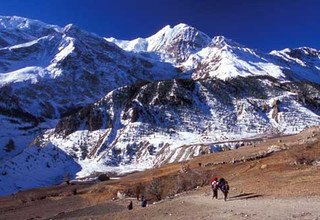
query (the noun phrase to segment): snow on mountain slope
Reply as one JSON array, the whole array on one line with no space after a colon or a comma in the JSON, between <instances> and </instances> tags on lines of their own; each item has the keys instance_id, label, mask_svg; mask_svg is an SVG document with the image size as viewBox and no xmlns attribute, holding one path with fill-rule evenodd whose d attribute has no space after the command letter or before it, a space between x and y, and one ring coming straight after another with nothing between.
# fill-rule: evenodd
<instances>
[{"instance_id":1,"label":"snow on mountain slope","mask_svg":"<svg viewBox=\"0 0 320 220\"><path fill-rule=\"evenodd\" d=\"M16 96L19 100L20 106L26 111L37 116L46 117L57 117L72 106L77 107L93 102L104 96L108 92L118 87L146 80L159 80L175 78L178 74L177 70L169 64L154 62L140 56L131 54L122 50L114 45L107 42L101 37L83 31L73 25L67 25L65 28L56 30L51 34L39 38L34 40L13 46L5 47L0 49L0 90L5 86L11 87L12 92L6 96ZM21 24L15 23L20 31ZM29 22L33 25L33 20ZM27 25L27 27L32 27L32 25Z\"/></svg>"},{"instance_id":2,"label":"snow on mountain slope","mask_svg":"<svg viewBox=\"0 0 320 220\"><path fill-rule=\"evenodd\" d=\"M181 64L189 69L195 69L193 76L195 78L218 78L224 80L240 76L245 77L249 76L266 75L282 80L285 80L285 75L282 71L281 66L271 62L269 57L259 54L254 50L247 48L221 36L214 37L210 45L197 53L189 57L189 58L185 63Z\"/></svg>"},{"instance_id":3,"label":"snow on mountain slope","mask_svg":"<svg viewBox=\"0 0 320 220\"><path fill-rule=\"evenodd\" d=\"M6 42L0 50L0 113L1 123L6 125L1 127L6 129L2 134L0 139L0 160L17 154L30 145L31 141L44 130L55 126L54 121L62 116L67 115L90 103L97 101L110 91L119 87L142 81L173 79L181 74L170 64L157 62L141 56L124 51L113 44L96 35L84 31L73 25L68 25L63 28L24 18L14 17L0 17L1 28L0 38ZM15 145L15 150L9 153L5 152L8 145Z\"/></svg>"},{"instance_id":4,"label":"snow on mountain slope","mask_svg":"<svg viewBox=\"0 0 320 220\"><path fill-rule=\"evenodd\" d=\"M313 82L319 83L320 69L320 51L312 48L302 47L303 48L289 49L289 48L279 51L273 51L269 54L279 57L281 61L286 60L286 70L292 78L291 80L307 80Z\"/></svg>"},{"instance_id":5,"label":"snow on mountain slope","mask_svg":"<svg viewBox=\"0 0 320 220\"><path fill-rule=\"evenodd\" d=\"M235 42L222 36L217 36L211 39L206 35L192 27L184 24L180 24L173 27L167 26L154 35L145 39L139 38L131 41L119 40L112 38L106 38L106 40L114 43L125 50L145 54L154 58L169 62L185 71L189 71L193 72L193 78L199 78L212 77L224 80L240 76L251 76L264 75L271 76L280 80L285 80L308 81L320 83L320 69L319 64L320 62L319 51L311 48L289 49L281 51L274 51L269 54L264 54ZM152 56L152 52L160 57Z\"/></svg>"},{"instance_id":6,"label":"snow on mountain slope","mask_svg":"<svg viewBox=\"0 0 320 220\"><path fill-rule=\"evenodd\" d=\"M114 43L120 47L121 48L127 51L140 52L147 52L148 50L148 43L146 39L142 38L138 38L130 41L128 40L119 40L115 38L111 37L109 38L104 38L108 41Z\"/></svg>"},{"instance_id":7,"label":"snow on mountain slope","mask_svg":"<svg viewBox=\"0 0 320 220\"><path fill-rule=\"evenodd\" d=\"M1 174L0 181L0 195L9 194L15 191L28 189L36 187L41 187L55 184L63 181L65 177L74 178L76 172L80 171L81 167L68 155L59 148L52 146L47 146L46 148L28 147L21 153L15 156L10 160L5 160L1 162L0 167Z\"/></svg>"},{"instance_id":8,"label":"snow on mountain slope","mask_svg":"<svg viewBox=\"0 0 320 220\"><path fill-rule=\"evenodd\" d=\"M114 43L125 50L129 51L140 52L155 52L159 55L161 60L168 61L174 63L179 63L187 59L189 55L194 53L198 51L208 45L211 40L207 35L199 31L193 27L189 26L185 24L179 24L173 27L168 25L163 28L155 34L147 38L138 38L131 41L122 40L118 40L114 38L106 38L106 40Z\"/></svg>"},{"instance_id":9,"label":"snow on mountain slope","mask_svg":"<svg viewBox=\"0 0 320 220\"><path fill-rule=\"evenodd\" d=\"M14 156L19 154L27 147L31 144L35 137L43 131L51 128L55 126L57 122L56 120L49 120L45 122L40 122L35 118L26 118L30 115L25 114L24 116L22 112L16 111L13 108L12 114L5 112L8 114L0 114L0 144L1 148L0 153L0 164L4 160L9 160ZM0 107L1 111L4 110Z\"/></svg>"},{"instance_id":10,"label":"snow on mountain slope","mask_svg":"<svg viewBox=\"0 0 320 220\"><path fill-rule=\"evenodd\" d=\"M7 47L28 42L50 34L54 34L56 32L60 32L61 28L55 25L49 25L37 20L33 20L31 19L14 16L0 16L0 47Z\"/></svg>"},{"instance_id":11,"label":"snow on mountain slope","mask_svg":"<svg viewBox=\"0 0 320 220\"><path fill-rule=\"evenodd\" d=\"M80 177L88 175L94 171L109 171L128 172L157 166L165 163L189 159L200 154L204 148L200 145L223 141L230 141L260 136L296 133L309 126L318 125L320 121L320 103L317 99L320 94L320 87L311 85L295 83L278 83L269 78L239 78L228 82L217 80L173 80L121 88L113 91L100 101L81 110L77 113L61 120L56 128L48 131L38 139L37 145L45 148L47 144L58 147L73 157L82 168L78 175Z\"/></svg>"}]
</instances>

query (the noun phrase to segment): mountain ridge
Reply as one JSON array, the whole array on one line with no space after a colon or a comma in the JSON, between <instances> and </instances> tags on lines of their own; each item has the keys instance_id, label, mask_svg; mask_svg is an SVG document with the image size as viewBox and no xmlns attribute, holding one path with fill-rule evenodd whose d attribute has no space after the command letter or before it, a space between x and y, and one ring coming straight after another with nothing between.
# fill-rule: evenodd
<instances>
[{"instance_id":1,"label":"mountain ridge","mask_svg":"<svg viewBox=\"0 0 320 220\"><path fill-rule=\"evenodd\" d=\"M149 53L156 53L155 59L162 61L168 62L184 70L197 72L192 76L196 78L211 77L216 77L224 80L225 79L236 77L241 73L242 76L257 75L269 75L282 80L305 80L320 83L320 77L319 71L320 67L320 58L319 51L315 49L304 47L293 49L285 49L281 51L272 51L266 54L262 53L255 49L251 49L223 36L216 36L211 38L194 28L185 24L179 24L172 27L168 25L150 37L144 38L138 38L130 41L124 40L124 41L113 38L105 38L107 41L115 43L124 50L142 54ZM203 35L201 43L195 48L192 47L196 42L195 38L190 37L187 30L192 30L195 34L190 36ZM150 39L158 39L166 38L165 42L157 40L158 47L148 47ZM185 44L187 49L180 55L180 49L173 46L165 46L168 45ZM305 59L303 61L290 56L295 54L302 54L298 57ZM293 52L287 53L286 57L281 54L288 50ZM205 72L205 76L200 76L199 70ZM220 66L221 62L223 67L217 67L214 63ZM295 69L295 73L291 72L291 69ZM309 66L304 64L309 61ZM304 53L305 57L301 57ZM172 56L177 58L172 59ZM316 67L311 68L312 65Z\"/></svg>"}]
</instances>

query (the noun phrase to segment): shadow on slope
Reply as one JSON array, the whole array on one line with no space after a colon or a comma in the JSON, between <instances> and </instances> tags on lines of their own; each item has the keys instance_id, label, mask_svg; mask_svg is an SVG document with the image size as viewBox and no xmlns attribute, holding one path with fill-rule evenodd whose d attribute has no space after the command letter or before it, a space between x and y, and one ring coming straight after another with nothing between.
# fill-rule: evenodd
<instances>
[{"instance_id":1,"label":"shadow on slope","mask_svg":"<svg viewBox=\"0 0 320 220\"><path fill-rule=\"evenodd\" d=\"M80 165L73 160L67 153L56 147L50 144L45 147L37 147L33 146L28 148L10 160L4 161L0 166L0 183L1 181L0 190L0 195L5 195L19 191L38 187L42 187L61 183L66 178L70 179L75 178L76 173L80 171L81 169Z\"/></svg>"}]
</instances>

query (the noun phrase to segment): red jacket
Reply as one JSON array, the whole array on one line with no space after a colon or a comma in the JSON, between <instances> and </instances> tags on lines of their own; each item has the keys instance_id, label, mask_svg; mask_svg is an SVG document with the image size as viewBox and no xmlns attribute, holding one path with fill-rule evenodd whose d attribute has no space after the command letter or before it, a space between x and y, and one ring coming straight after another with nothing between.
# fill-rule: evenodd
<instances>
[{"instance_id":1,"label":"red jacket","mask_svg":"<svg viewBox=\"0 0 320 220\"><path fill-rule=\"evenodd\" d=\"M216 177L214 177L210 180L211 186L214 181L218 181L218 178Z\"/></svg>"}]
</instances>

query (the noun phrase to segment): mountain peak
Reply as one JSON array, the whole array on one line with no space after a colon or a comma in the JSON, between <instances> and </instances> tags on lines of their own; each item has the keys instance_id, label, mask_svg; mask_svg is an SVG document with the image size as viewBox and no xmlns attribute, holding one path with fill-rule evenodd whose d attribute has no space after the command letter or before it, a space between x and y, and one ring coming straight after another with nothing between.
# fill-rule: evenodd
<instances>
[{"instance_id":1,"label":"mountain peak","mask_svg":"<svg viewBox=\"0 0 320 220\"><path fill-rule=\"evenodd\" d=\"M161 59L165 60L172 63L178 63L186 60L191 54L196 52L202 49L210 44L211 38L202 32L193 27L188 25L184 23L180 23L174 26L167 25L153 35L147 38L138 38L130 41L126 40L118 40L114 38L105 38L106 40L116 44L123 49L128 51L141 52L155 52L160 55Z\"/></svg>"},{"instance_id":2,"label":"mountain peak","mask_svg":"<svg viewBox=\"0 0 320 220\"><path fill-rule=\"evenodd\" d=\"M159 37L159 35L163 35L163 34L171 36L182 35L191 31L199 34L204 35L208 38L209 38L207 35L202 32L198 30L194 27L184 23L179 23L174 26L168 25L165 26L159 31L155 34L149 37L150 38Z\"/></svg>"},{"instance_id":3,"label":"mountain peak","mask_svg":"<svg viewBox=\"0 0 320 220\"><path fill-rule=\"evenodd\" d=\"M287 48L277 51L279 50L274 50L270 52L271 55L275 55L276 56L281 57L287 60L293 59L297 62L299 62L301 63L301 60L308 58L306 57L311 58L320 59L320 51L316 49L308 47L300 47L298 48ZM305 64L302 63L304 66Z\"/></svg>"},{"instance_id":4,"label":"mountain peak","mask_svg":"<svg viewBox=\"0 0 320 220\"><path fill-rule=\"evenodd\" d=\"M71 24L67 24L64 28L64 31L67 31L73 28L77 28L74 24L70 23Z\"/></svg>"},{"instance_id":5,"label":"mountain peak","mask_svg":"<svg viewBox=\"0 0 320 220\"><path fill-rule=\"evenodd\" d=\"M185 23L180 23L174 26L175 27L193 27Z\"/></svg>"},{"instance_id":6,"label":"mountain peak","mask_svg":"<svg viewBox=\"0 0 320 220\"><path fill-rule=\"evenodd\" d=\"M179 29L181 30L182 29L188 29L188 28L192 29L196 29L196 28L187 24L183 23L180 23L172 27L172 29L180 30Z\"/></svg>"},{"instance_id":7,"label":"mountain peak","mask_svg":"<svg viewBox=\"0 0 320 220\"><path fill-rule=\"evenodd\" d=\"M300 48L291 49L291 52L295 53L299 53L301 57L302 56L304 55L306 56L310 56L319 57L320 59L320 51L316 49L309 47L298 47Z\"/></svg>"},{"instance_id":8,"label":"mountain peak","mask_svg":"<svg viewBox=\"0 0 320 220\"><path fill-rule=\"evenodd\" d=\"M0 16L0 31L1 29L0 36L0 47L7 47L20 44L26 43L37 39L42 37L47 36L56 32L60 32L62 30L59 26L47 24L41 21L15 16Z\"/></svg>"},{"instance_id":9,"label":"mountain peak","mask_svg":"<svg viewBox=\"0 0 320 220\"><path fill-rule=\"evenodd\" d=\"M67 33L73 35L79 32L82 32L82 30L77 26L71 23L69 24L67 24L62 30L63 33Z\"/></svg>"},{"instance_id":10,"label":"mountain peak","mask_svg":"<svg viewBox=\"0 0 320 220\"><path fill-rule=\"evenodd\" d=\"M231 46L240 47L244 47L244 46L236 42L221 35L217 35L219 36L215 36L212 40L212 44L217 47L222 47L227 45Z\"/></svg>"},{"instance_id":11,"label":"mountain peak","mask_svg":"<svg viewBox=\"0 0 320 220\"><path fill-rule=\"evenodd\" d=\"M159 32L145 39L148 43L147 51L155 51L159 52L163 54L167 54L169 57L173 55L177 57L177 61L181 61L185 60L190 54L195 52L207 46L211 41L210 37L193 27L183 23L181 23L172 27L168 25L162 28Z\"/></svg>"},{"instance_id":12,"label":"mountain peak","mask_svg":"<svg viewBox=\"0 0 320 220\"><path fill-rule=\"evenodd\" d=\"M55 25L50 25L41 21L33 19L26 18L17 16L0 16L0 28L9 30L14 29L26 29L34 27L40 28L38 27L59 27Z\"/></svg>"},{"instance_id":13,"label":"mountain peak","mask_svg":"<svg viewBox=\"0 0 320 220\"><path fill-rule=\"evenodd\" d=\"M160 32L161 33L169 31L176 30L176 31L189 28L195 29L197 29L193 27L184 23L180 23L173 26L171 25L167 25L160 29L156 34Z\"/></svg>"}]
</instances>

